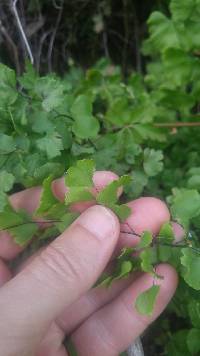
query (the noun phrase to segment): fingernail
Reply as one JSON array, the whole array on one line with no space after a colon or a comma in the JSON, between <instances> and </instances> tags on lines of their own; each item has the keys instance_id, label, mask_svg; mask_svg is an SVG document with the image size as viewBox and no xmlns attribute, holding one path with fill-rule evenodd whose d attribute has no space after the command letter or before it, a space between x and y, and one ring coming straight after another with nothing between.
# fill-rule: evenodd
<instances>
[{"instance_id":1,"label":"fingernail","mask_svg":"<svg viewBox=\"0 0 200 356\"><path fill-rule=\"evenodd\" d=\"M85 211L78 219L77 222L95 236L99 239L109 238L110 237L117 234L119 227L118 228L119 224L117 217L108 209L102 206L93 206Z\"/></svg>"}]
</instances>

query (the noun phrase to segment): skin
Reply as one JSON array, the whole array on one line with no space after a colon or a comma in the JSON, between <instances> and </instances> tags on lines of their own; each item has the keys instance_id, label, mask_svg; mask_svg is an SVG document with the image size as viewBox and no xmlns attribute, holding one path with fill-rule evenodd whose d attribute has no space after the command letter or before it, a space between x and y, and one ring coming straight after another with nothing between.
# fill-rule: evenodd
<instances>
[{"instance_id":1,"label":"skin","mask_svg":"<svg viewBox=\"0 0 200 356\"><path fill-rule=\"evenodd\" d=\"M0 232L0 346L0 356L64 356L69 355L62 343L66 335L70 336L80 356L116 356L121 352L157 318L171 299L177 286L177 274L171 266L164 264L157 266L157 273L165 277L157 282L161 285L154 312L151 317L142 316L134 309L134 301L140 293L152 285L152 277L145 274L133 275L126 280L115 283L110 289L98 288L91 288L108 263L121 247L128 245L132 246L138 244L138 238L126 233L128 228L133 229L138 234L145 230L151 230L155 235L162 224L170 219L169 212L166 205L158 199L149 197L143 197L129 203L132 213L128 220L128 224L121 226L116 216L107 208L100 206L92 206L92 203L86 204L75 204L74 209L82 212L79 218L65 231L49 245L38 252L27 261L12 275L5 262L14 258L22 251L22 247L17 246L7 232ZM23 208L32 213L37 207L41 191L40 186L15 194L9 198L15 209ZM99 190L118 176L110 172L96 172L93 179L95 187ZM54 194L62 201L66 190L62 178L53 183ZM184 233L178 224L174 224L174 231L179 241Z\"/></svg>"}]
</instances>

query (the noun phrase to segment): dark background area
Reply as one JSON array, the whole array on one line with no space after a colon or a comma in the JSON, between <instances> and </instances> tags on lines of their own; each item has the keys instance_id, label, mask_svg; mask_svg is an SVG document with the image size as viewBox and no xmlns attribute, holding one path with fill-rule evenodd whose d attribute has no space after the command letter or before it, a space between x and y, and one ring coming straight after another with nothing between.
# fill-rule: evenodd
<instances>
[{"instance_id":1,"label":"dark background area","mask_svg":"<svg viewBox=\"0 0 200 356\"><path fill-rule=\"evenodd\" d=\"M29 1L19 0L16 3L16 8L20 21L29 43L34 60L35 66L40 73L44 73L54 71L61 73L65 72L72 59L76 64L86 68L94 64L100 57L104 56L109 58L115 63L121 65L124 75L130 68L134 68L140 72L144 69L144 59L141 54L141 44L147 33L146 21L150 13L156 9L167 12L168 0L155 0L151 1L147 0L101 0L97 1L93 0L33 0ZM27 52L20 31L16 16L13 10L14 1L0 0L0 61L4 62L8 65L15 67L19 74L23 71L25 60L27 57Z\"/></svg>"}]
</instances>

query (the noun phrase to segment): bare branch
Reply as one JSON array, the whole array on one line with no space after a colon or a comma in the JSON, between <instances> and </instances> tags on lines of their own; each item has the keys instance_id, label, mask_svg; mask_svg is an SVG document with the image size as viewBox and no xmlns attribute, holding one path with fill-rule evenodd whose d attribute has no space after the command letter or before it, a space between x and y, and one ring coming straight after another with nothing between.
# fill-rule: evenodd
<instances>
[{"instance_id":1,"label":"bare branch","mask_svg":"<svg viewBox=\"0 0 200 356\"><path fill-rule=\"evenodd\" d=\"M18 0L14 0L12 4L13 13L14 13L17 23L19 31L20 31L22 37L26 48L31 62L33 65L34 61L34 60L32 52L29 44L25 33L17 10L17 4Z\"/></svg>"},{"instance_id":2,"label":"bare branch","mask_svg":"<svg viewBox=\"0 0 200 356\"><path fill-rule=\"evenodd\" d=\"M38 73L40 69L40 62L43 46L46 39L51 33L54 30L50 29L49 31L45 32L44 33L41 37L40 40L37 53L36 62L36 69Z\"/></svg>"},{"instance_id":3,"label":"bare branch","mask_svg":"<svg viewBox=\"0 0 200 356\"><path fill-rule=\"evenodd\" d=\"M13 52L14 60L17 74L19 75L20 73L20 66L19 59L18 50L16 45L10 36L3 24L1 20L0 21L0 31L5 38L7 42L10 46Z\"/></svg>"},{"instance_id":4,"label":"bare branch","mask_svg":"<svg viewBox=\"0 0 200 356\"><path fill-rule=\"evenodd\" d=\"M51 73L52 70L52 63L51 58L52 60L52 55L53 47L57 31L61 20L63 9L63 0L61 0L61 6L60 6L56 22L54 30L51 37L48 51L48 68Z\"/></svg>"}]
</instances>

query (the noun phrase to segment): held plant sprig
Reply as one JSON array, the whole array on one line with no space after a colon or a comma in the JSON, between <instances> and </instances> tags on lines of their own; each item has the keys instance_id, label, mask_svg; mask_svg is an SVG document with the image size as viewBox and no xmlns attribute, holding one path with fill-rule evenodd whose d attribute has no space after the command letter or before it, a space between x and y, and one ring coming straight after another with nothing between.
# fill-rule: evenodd
<instances>
[{"instance_id":1,"label":"held plant sprig","mask_svg":"<svg viewBox=\"0 0 200 356\"><path fill-rule=\"evenodd\" d=\"M196 290L200 290L200 251L196 246L190 235L187 235L181 243L176 243L173 228L171 223L167 222L162 225L157 236L153 236L150 231L145 231L141 234L136 234L127 221L127 218L134 213L126 204L121 204L119 198L119 189L123 187L131 182L131 178L125 175L114 181L113 181L100 191L95 188L93 181L93 177L95 169L95 165L93 160L86 159L77 162L75 166L69 168L66 174L65 181L67 191L64 202L62 202L56 198L52 190L53 175L46 178L43 183L43 188L40 200L39 206L32 216L22 210L16 211L10 204L8 198L6 204L0 214L0 230L7 230L17 243L21 245L26 244L34 238L42 240L58 236L61 233L78 217L79 213L74 211L73 206L76 203L92 201L96 204L104 205L112 210L118 217L123 226L128 226L128 233L121 228L121 234L137 235L140 239L139 244L135 247L124 247L119 255L116 259L115 267L111 274L101 276L97 284L109 287L114 281L127 277L133 272L138 271L148 273L153 276L153 282L152 286L137 297L135 306L139 313L148 315L152 315L157 296L159 292L159 285L158 280L163 277L156 273L156 265L161 262L167 262L173 265L181 275L190 287ZM40 220L40 224L36 223Z\"/></svg>"}]
</instances>

